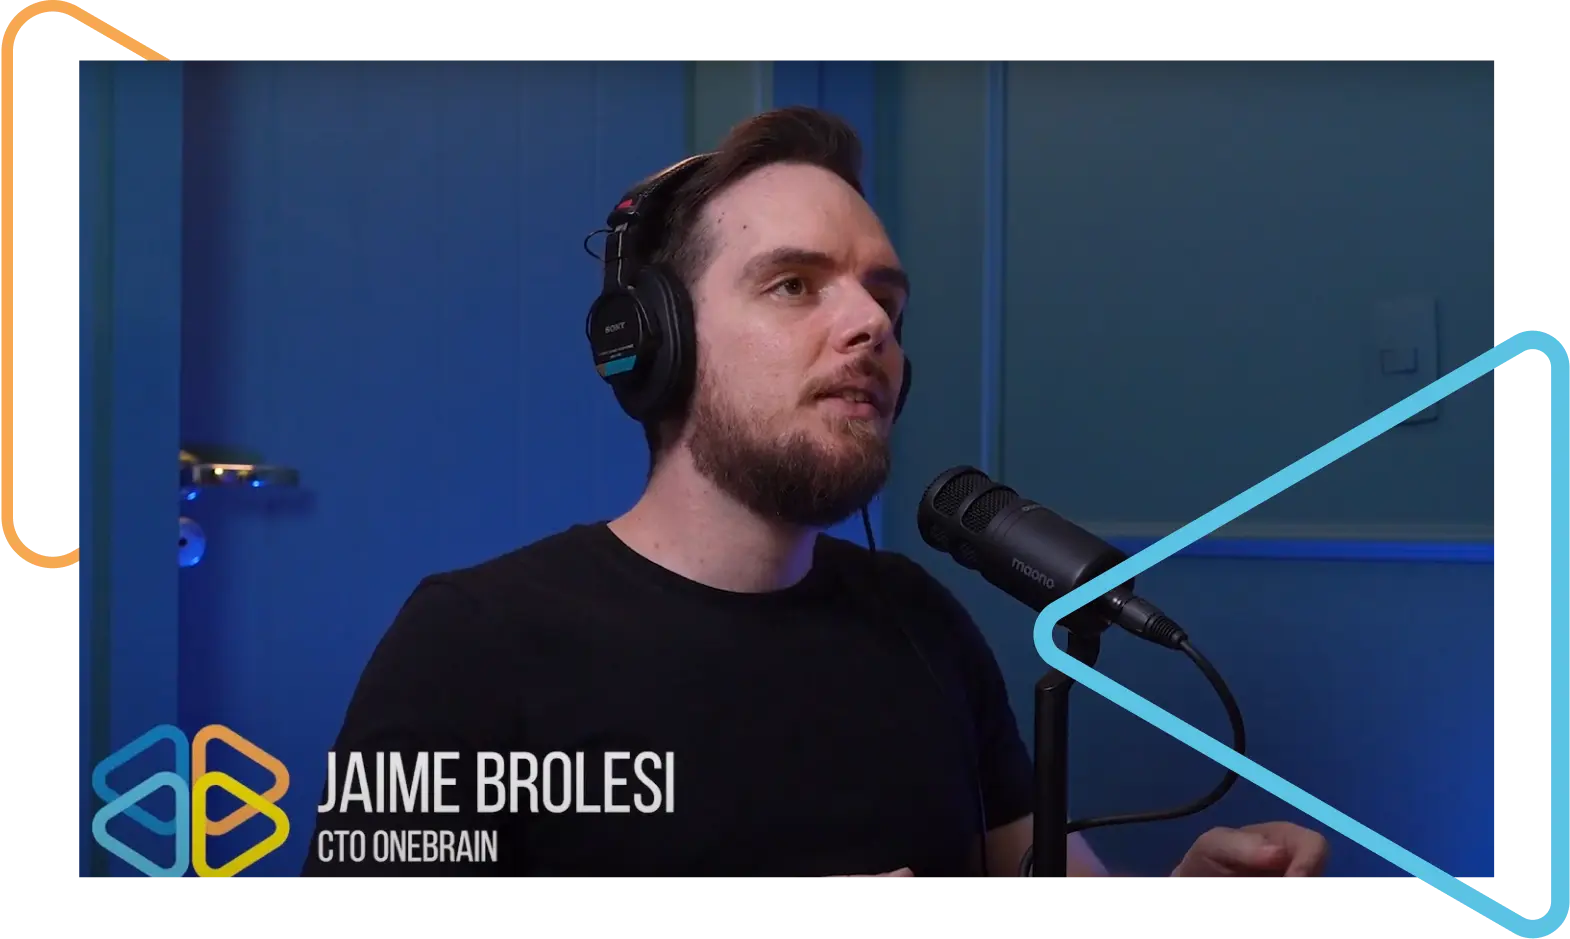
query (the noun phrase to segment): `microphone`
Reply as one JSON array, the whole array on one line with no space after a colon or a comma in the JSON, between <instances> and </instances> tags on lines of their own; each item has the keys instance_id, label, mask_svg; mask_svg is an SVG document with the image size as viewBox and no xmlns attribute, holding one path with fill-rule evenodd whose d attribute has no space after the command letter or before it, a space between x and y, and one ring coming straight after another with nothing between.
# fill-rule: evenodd
<instances>
[{"instance_id":1,"label":"microphone","mask_svg":"<svg viewBox=\"0 0 1570 939\"><path fill-rule=\"evenodd\" d=\"M959 466L941 473L924 492L917 513L917 527L924 541L1038 613L1056 600L1128 559L1125 553L1045 507L1026 499L972 466ZM1183 630L1152 603L1135 595L1133 578L1067 616L1060 624L1070 631L1097 635L1111 625L1171 649L1183 649L1189 640Z\"/></svg>"},{"instance_id":2,"label":"microphone","mask_svg":"<svg viewBox=\"0 0 1570 939\"><path fill-rule=\"evenodd\" d=\"M958 466L939 475L923 493L916 522L923 540L1037 612L1127 559L1125 554L1100 538L970 466ZM1036 792L1032 844L1021 861L1021 874L1038 874L1037 849L1047 859L1040 867L1049 876L1067 875L1066 835L1098 827L1182 818L1211 807L1228 792L1239 776L1229 768L1220 783L1205 796L1175 809L1113 815L1063 822L1067 809L1067 677L1053 670L1036 685ZM1059 624L1070 631L1069 654L1093 666L1101 633L1114 624L1143 639L1182 652L1200 670L1220 698L1231 726L1234 751L1244 754L1246 736L1240 708L1218 672L1193 645L1183 630L1152 603L1136 595L1132 577L1064 618Z\"/></svg>"}]
</instances>

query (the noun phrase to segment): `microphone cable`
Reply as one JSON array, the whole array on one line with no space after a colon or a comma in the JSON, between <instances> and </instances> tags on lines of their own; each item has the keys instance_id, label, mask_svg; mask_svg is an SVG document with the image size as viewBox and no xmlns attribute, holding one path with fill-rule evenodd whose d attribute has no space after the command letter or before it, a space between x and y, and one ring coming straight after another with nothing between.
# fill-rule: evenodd
<instances>
[{"instance_id":1,"label":"microphone cable","mask_svg":"<svg viewBox=\"0 0 1570 939\"><path fill-rule=\"evenodd\" d=\"M1132 634L1168 648L1183 652L1205 677L1218 696L1227 714L1233 739L1231 748L1241 755L1245 753L1246 734L1241 711L1232 693L1217 670L1194 646L1178 626L1161 613L1152 619L1153 629L1129 629ZM1205 795L1187 804L1174 809L1103 816L1071 821L1066 826L1067 834L1116 825L1170 820L1193 815L1214 805L1230 790L1239 776L1229 768L1218 785ZM1033 865L1034 845L1021 858L1020 876L1029 876Z\"/></svg>"},{"instance_id":2,"label":"microphone cable","mask_svg":"<svg viewBox=\"0 0 1570 939\"><path fill-rule=\"evenodd\" d=\"M959 708L952 696L911 632L900 617L895 616L896 625L934 682L945 702L966 719L961 725L962 734L974 758L971 763L972 780L979 823L980 861L980 874L984 877L988 876L987 839L988 827L984 792L981 781L979 744L975 739L974 725L968 709ZM868 509L864 504L860 511L868 549L871 553L875 584L873 585L882 613L891 610L884 582L877 578L877 548Z\"/></svg>"}]
</instances>

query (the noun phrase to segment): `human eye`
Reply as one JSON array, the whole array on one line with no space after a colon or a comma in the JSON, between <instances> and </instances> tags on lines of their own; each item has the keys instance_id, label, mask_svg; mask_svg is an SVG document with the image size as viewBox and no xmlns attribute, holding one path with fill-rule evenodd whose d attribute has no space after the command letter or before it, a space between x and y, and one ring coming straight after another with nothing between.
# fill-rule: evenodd
<instances>
[{"instance_id":1,"label":"human eye","mask_svg":"<svg viewBox=\"0 0 1570 939\"><path fill-rule=\"evenodd\" d=\"M776 279L769 292L773 295L786 299L800 299L809 295L811 291L811 285L805 278L795 275L791 275Z\"/></svg>"}]
</instances>

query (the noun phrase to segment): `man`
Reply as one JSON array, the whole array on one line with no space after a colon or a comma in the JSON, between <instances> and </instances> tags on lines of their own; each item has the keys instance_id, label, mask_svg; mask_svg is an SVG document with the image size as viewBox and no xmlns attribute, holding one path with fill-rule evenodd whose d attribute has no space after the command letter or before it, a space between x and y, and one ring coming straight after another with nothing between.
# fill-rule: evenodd
<instances>
[{"instance_id":1,"label":"man","mask_svg":"<svg viewBox=\"0 0 1570 939\"><path fill-rule=\"evenodd\" d=\"M634 506L608 523L579 525L476 567L427 578L409 599L367 666L341 729L307 874L953 875L1018 873L1031 836L1032 769L990 648L956 599L913 561L819 534L859 510L884 486L905 361L896 334L909 287L888 237L860 191L858 139L842 121L810 109L783 109L747 120L660 205L658 237L614 242L624 282L646 263L663 265L690 300L692 342L689 377L657 411L635 410L630 385L619 385L622 403L643 419L652 457L647 487ZM1170 871L1179 875L1314 875L1322 870L1325 839L1290 824L1208 832ZM446 753L447 813L408 804L374 814L347 799L351 754L364 753L366 791L427 794L437 753ZM595 340L603 375L649 352L639 345ZM1107 873L1080 836L1070 841L1070 874ZM590 320L592 337L646 329L636 316ZM375 754L400 754L405 772L390 782L373 768Z\"/></svg>"}]
</instances>

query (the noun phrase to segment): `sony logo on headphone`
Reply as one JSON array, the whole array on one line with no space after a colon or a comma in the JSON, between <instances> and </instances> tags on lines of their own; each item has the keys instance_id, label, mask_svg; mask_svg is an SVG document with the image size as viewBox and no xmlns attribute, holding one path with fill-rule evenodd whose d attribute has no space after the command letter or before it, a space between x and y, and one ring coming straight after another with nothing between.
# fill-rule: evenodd
<instances>
[{"instance_id":1,"label":"sony logo on headphone","mask_svg":"<svg viewBox=\"0 0 1570 939\"><path fill-rule=\"evenodd\" d=\"M622 330L626 325L626 321L621 321L605 326L603 332L607 334Z\"/></svg>"}]
</instances>

